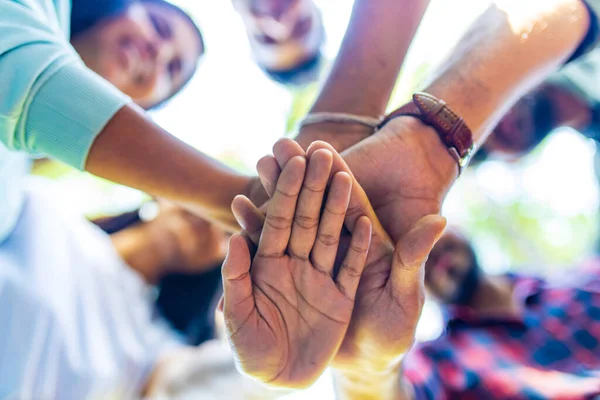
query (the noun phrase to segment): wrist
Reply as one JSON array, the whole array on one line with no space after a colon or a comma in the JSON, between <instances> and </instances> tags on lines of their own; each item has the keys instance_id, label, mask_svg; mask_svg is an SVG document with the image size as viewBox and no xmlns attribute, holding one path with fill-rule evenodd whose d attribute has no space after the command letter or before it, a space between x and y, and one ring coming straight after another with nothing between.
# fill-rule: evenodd
<instances>
[{"instance_id":1,"label":"wrist","mask_svg":"<svg viewBox=\"0 0 600 400\"><path fill-rule=\"evenodd\" d=\"M322 122L318 124L307 125L300 130L295 140L306 150L309 145L315 141L320 140L324 141L330 144L340 153L357 143L365 139L373 134L373 129L369 127L359 124Z\"/></svg>"},{"instance_id":2,"label":"wrist","mask_svg":"<svg viewBox=\"0 0 600 400\"><path fill-rule=\"evenodd\" d=\"M343 369L333 368L332 373L337 394L340 400L376 400L406 400L412 398L412 391L410 385L402 378L402 363L399 361L383 369L372 369L360 363L356 363L354 369Z\"/></svg>"},{"instance_id":3,"label":"wrist","mask_svg":"<svg viewBox=\"0 0 600 400\"><path fill-rule=\"evenodd\" d=\"M459 168L456 160L450 153L448 149L434 129L417 118L409 116L403 116L391 120L383 127L381 133L390 134L407 146L423 155L430 172L436 176L439 183L447 190L458 177Z\"/></svg>"}]
</instances>

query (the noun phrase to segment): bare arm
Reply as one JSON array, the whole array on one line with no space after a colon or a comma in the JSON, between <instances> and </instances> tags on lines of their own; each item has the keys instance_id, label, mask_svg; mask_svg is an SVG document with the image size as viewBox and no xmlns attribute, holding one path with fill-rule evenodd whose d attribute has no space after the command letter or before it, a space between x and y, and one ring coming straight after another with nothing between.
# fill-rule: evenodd
<instances>
[{"instance_id":1,"label":"bare arm","mask_svg":"<svg viewBox=\"0 0 600 400\"><path fill-rule=\"evenodd\" d=\"M552 72L559 68L575 50L586 35L589 25L589 13L581 0L539 0L524 2L509 0L497 0L473 25L458 44L426 90L444 100L463 117L474 133L476 143L481 144L498 121L516 100L540 83Z\"/></svg>"},{"instance_id":2,"label":"bare arm","mask_svg":"<svg viewBox=\"0 0 600 400\"><path fill-rule=\"evenodd\" d=\"M142 190L153 195L164 197L183 204L188 208L232 230L238 229L230 209L231 201L238 194L248 192L252 180L247 176L242 175L190 147L164 131L149 120L142 112L131 106L126 106L118 112L99 135L91 147L86 166L87 171L104 178Z\"/></svg>"},{"instance_id":3,"label":"bare arm","mask_svg":"<svg viewBox=\"0 0 600 400\"><path fill-rule=\"evenodd\" d=\"M375 117L383 116L406 54L430 0L356 0L349 25L334 66L310 112L340 112ZM372 131L365 127L351 125L322 124L304 128L296 139L305 148L316 139L330 142L340 152L370 135Z\"/></svg>"},{"instance_id":4,"label":"bare arm","mask_svg":"<svg viewBox=\"0 0 600 400\"><path fill-rule=\"evenodd\" d=\"M515 101L562 64L577 48L587 33L590 21L587 9L580 0L533 0L528 2L507 0L490 7L473 25L425 90L446 101L452 109L462 116L473 131L477 145L483 142L498 119ZM443 199L458 175L456 164L433 129L410 117L394 119L375 135L347 150L343 156L373 202L378 216L394 241L400 239L415 221L427 214L439 212ZM382 332L375 329L357 340L356 350L344 366L336 371L338 396L342 399L405 399L413 397L410 386L401 376L402 364L401 359L408 351L415 337L401 333L393 340L404 350L397 354L364 348L369 342L369 336L375 337ZM387 331L412 325L413 321L396 319L389 310ZM423 285L422 279L414 282L415 290Z\"/></svg>"}]
</instances>

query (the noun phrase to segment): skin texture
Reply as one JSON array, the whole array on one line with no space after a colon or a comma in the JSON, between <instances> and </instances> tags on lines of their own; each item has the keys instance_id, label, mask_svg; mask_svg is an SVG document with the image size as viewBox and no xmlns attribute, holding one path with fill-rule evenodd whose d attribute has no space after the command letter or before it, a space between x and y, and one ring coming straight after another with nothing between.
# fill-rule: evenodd
<instances>
[{"instance_id":1,"label":"skin texture","mask_svg":"<svg viewBox=\"0 0 600 400\"><path fill-rule=\"evenodd\" d=\"M306 165L305 157L294 157L286 163L278 180L266 214L265 224L253 259L250 253L251 246L239 235L234 235L230 242L228 254L223 267L224 296L223 307L228 337L238 364L245 373L272 385L288 387L305 387L313 383L327 366L339 348L351 318L357 289L367 256L371 234L370 221L364 216L357 221L351 241L338 274L334 278L334 265L352 183L349 175L341 171L332 177L326 202L324 196L328 182L332 159L331 153L323 150L314 153Z\"/></svg>"},{"instance_id":2,"label":"skin texture","mask_svg":"<svg viewBox=\"0 0 600 400\"><path fill-rule=\"evenodd\" d=\"M493 6L476 21L425 90L445 100L453 110L463 117L472 130L476 144L482 143L505 111L518 99L538 84L572 54L587 32L589 17L583 4L576 0L532 1L525 10L519 2L507 1ZM457 166L433 130L414 118L404 117L393 120L380 131L342 153L343 158L373 203L374 210L394 242L405 236L424 216L439 212L443 199L457 176ZM349 333L356 329L361 335L346 335L352 345L343 347L344 363L336 366L338 396L343 399L393 399L410 397L410 389L399 375L402 367L401 358L410 348L414 339L414 331L422 305L419 301L423 291L423 268L408 268L418 277L407 281L399 295L405 303L413 305L414 311L404 315L393 308L381 309L386 325L370 323L369 319L353 318ZM344 163L334 155L333 171L344 170ZM353 193L348 208L359 207L361 198ZM319 149L328 148L326 144L318 143L308 148L308 154ZM383 335L391 342L385 349L376 345ZM363 295L359 287L356 310L360 309ZM368 281L364 275L363 284ZM373 240L372 251L376 248Z\"/></svg>"},{"instance_id":3,"label":"skin texture","mask_svg":"<svg viewBox=\"0 0 600 400\"><path fill-rule=\"evenodd\" d=\"M73 45L87 66L102 76L142 107L147 108L164 100L179 90L195 71L200 57L203 53L204 49L196 27L180 13L172 8L156 3L133 3L124 13L100 22L72 39Z\"/></svg>"},{"instance_id":4,"label":"skin texture","mask_svg":"<svg viewBox=\"0 0 600 400\"><path fill-rule=\"evenodd\" d=\"M335 361L338 394L341 399L393 399L410 397L410 389L400 377L401 358L412 345L415 327L422 308L424 261L444 227L444 220L430 215L438 213L445 195L457 177L457 166L433 130L414 118L404 117L390 122L378 133L347 149L340 157L334 153L333 172L345 171L344 160L364 190L356 190L357 185L353 185L346 227L352 232L353 220L371 212L364 206L365 194L369 196L383 227L383 232L372 217L373 235L366 271L377 254L383 259L377 269L381 276L372 278L376 284L364 286L370 279L362 279L364 291L359 288L353 317L341 351ZM589 15L579 0L537 0L529 2L524 9L522 2L507 0L493 6L477 20L425 90L446 101L455 112L462 116L473 131L475 142L480 145L512 103L538 84L572 54L587 32ZM248 218L242 224L251 237L260 231L261 220L250 207L235 212ZM262 179L267 193L274 185L283 164L275 152L278 168L272 168L270 178ZM318 143L307 150L309 158L317 149L327 149L327 144ZM377 292L381 293L374 309L368 309ZM394 253L389 242L385 240L386 232L396 244ZM296 155L290 145L282 153ZM405 247L404 242L414 244Z\"/></svg>"},{"instance_id":5,"label":"skin texture","mask_svg":"<svg viewBox=\"0 0 600 400\"><path fill-rule=\"evenodd\" d=\"M526 13L514 2L506 2L501 8L493 7L483 14L452 53L450 57L426 91L444 99L452 109L462 116L474 132L475 143L479 144L483 142L498 119L516 100L541 81L573 52L588 30L588 16L585 7L578 1L532 2ZM344 153L344 158L369 196L379 202L373 206L393 239L404 233L411 222L439 208L447 191L456 177L457 168L432 130L411 118L401 118L387 125L381 132ZM398 379L401 369L401 362L363 374L364 381L357 383L350 379L356 371L346 373L340 369L338 390L341 398L373 399L405 398L411 394L403 379ZM352 357L352 365L358 365L365 360L386 356L373 352L368 355L357 353ZM368 376L380 377L382 373L395 369L396 375L390 374L385 382L375 386L370 385ZM400 334L395 337L398 343L410 343L414 336L406 337ZM377 176L376 171L386 171L385 180ZM423 280L414 283L416 288L422 288ZM400 357L411 347L407 347L396 355ZM409 319L399 323L413 324ZM412 156L424 151L418 158Z\"/></svg>"},{"instance_id":6,"label":"skin texture","mask_svg":"<svg viewBox=\"0 0 600 400\"><path fill-rule=\"evenodd\" d=\"M187 146L169 135L150 121L146 116L134 107L128 106L118 112L98 136L91 148L86 166L87 171L107 179L136 188L156 196L168 198L196 213L232 231L239 229L230 208L233 198L240 193L248 195L254 203L261 204L267 199L259 181L240 175ZM370 115L378 115L383 113L410 39L395 41L379 41L380 36L389 35L401 38L413 34L428 2L381 0L377 5L371 0L361 0L356 2L348 35L344 39L340 55L313 110L318 111L347 111ZM302 131L302 142L306 147L314 139L334 140L341 138L337 144L345 148L366 136L369 132L356 132L349 143L343 131L326 132L322 129ZM362 96L347 96L345 88L350 84L355 88L351 93L362 93ZM407 24L397 24L399 18ZM379 69L380 73L373 75L372 71ZM374 25L375 19L383 22Z\"/></svg>"},{"instance_id":7,"label":"skin texture","mask_svg":"<svg viewBox=\"0 0 600 400\"><path fill-rule=\"evenodd\" d=\"M310 112L340 112L373 117L379 117L384 114L401 67L414 35L429 3L429 0L410 1L406 0L357 0L354 5L351 19L334 65L325 83ZM313 141L320 140L330 143L339 153L374 133L370 129L359 125L343 124L319 124L304 127L295 138L305 150ZM382 38L394 38L394 40L382 40Z\"/></svg>"},{"instance_id":8,"label":"skin texture","mask_svg":"<svg viewBox=\"0 0 600 400\"><path fill-rule=\"evenodd\" d=\"M423 286L418 284L423 278L423 263L445 228L445 218L435 215L430 215L421 219L404 235L400 239L394 247L376 219L371 240L371 248L357 294L355 309L345 338L332 364L335 368L352 373L355 367L354 360L359 354L364 356L361 368L352 379L356 379L364 370L385 368L396 361L396 354L412 344L414 329L419 318L424 299ZM359 185L355 182L352 189L352 196L356 201L349 209L345 224L350 233L356 228L356 221L363 215L373 215L373 210ZM243 219L240 223L243 227L255 226L258 222L258 230L252 230L248 236L254 240L261 236L259 218L253 218L261 212L247 202L235 205L234 212ZM297 157L303 153L299 145L288 139L283 139L274 146L275 162L285 165L291 157ZM308 149L308 157L327 148L334 154L334 167L350 174L350 170L344 164L341 156L326 143L318 142ZM409 343L398 341L397 336L408 337ZM374 353L382 356L368 359L366 355ZM270 185L265 187L269 194L274 193ZM318 146L322 150L310 150Z\"/></svg>"},{"instance_id":9,"label":"skin texture","mask_svg":"<svg viewBox=\"0 0 600 400\"><path fill-rule=\"evenodd\" d=\"M136 188L156 196L167 198L195 213L217 223L227 230L234 231L239 229L229 207L235 196L241 193L254 193L251 178L240 174L194 149L170 135L156 125L140 110L131 106L126 106L117 113L94 142L87 161L86 170L94 174L119 183Z\"/></svg>"}]
</instances>

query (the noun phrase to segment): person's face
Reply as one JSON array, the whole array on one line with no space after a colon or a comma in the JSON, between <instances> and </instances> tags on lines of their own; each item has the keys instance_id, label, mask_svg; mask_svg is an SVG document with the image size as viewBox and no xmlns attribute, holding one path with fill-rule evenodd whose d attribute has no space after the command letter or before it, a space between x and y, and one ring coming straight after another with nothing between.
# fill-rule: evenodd
<instances>
[{"instance_id":1,"label":"person's face","mask_svg":"<svg viewBox=\"0 0 600 400\"><path fill-rule=\"evenodd\" d=\"M203 52L202 43L194 26L182 15L169 7L153 3L135 3L123 14L104 22L95 33L96 53L96 71L142 107L150 107L169 97L175 92L180 89L193 73Z\"/></svg>"},{"instance_id":2,"label":"person's face","mask_svg":"<svg viewBox=\"0 0 600 400\"><path fill-rule=\"evenodd\" d=\"M279 71L291 69L312 57L319 51L323 39L322 28L322 21L314 5L311 0L236 0L235 5L243 18L249 38L255 57L262 66L270 70Z\"/></svg>"},{"instance_id":3,"label":"person's face","mask_svg":"<svg viewBox=\"0 0 600 400\"><path fill-rule=\"evenodd\" d=\"M528 151L536 139L536 129L540 129L540 121L536 120L536 113L538 118L544 117L548 118L548 122L552 119L551 110L547 110L543 104L546 104L540 91L536 90L520 99L504 116L490 135L482 147L483 151L488 155L508 161L516 161Z\"/></svg>"},{"instance_id":4,"label":"person's face","mask_svg":"<svg viewBox=\"0 0 600 400\"><path fill-rule=\"evenodd\" d=\"M474 294L478 281L480 271L473 249L468 241L457 229L449 227L434 247L425 265L425 283L427 291L435 300L443 304L468 304Z\"/></svg>"}]
</instances>

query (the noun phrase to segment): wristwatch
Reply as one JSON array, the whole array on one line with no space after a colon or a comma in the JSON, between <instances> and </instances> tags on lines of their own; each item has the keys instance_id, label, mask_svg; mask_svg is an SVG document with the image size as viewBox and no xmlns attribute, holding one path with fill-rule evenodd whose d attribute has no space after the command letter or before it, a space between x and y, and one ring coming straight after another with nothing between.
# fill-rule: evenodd
<instances>
[{"instance_id":1,"label":"wristwatch","mask_svg":"<svg viewBox=\"0 0 600 400\"><path fill-rule=\"evenodd\" d=\"M451 110L444 101L437 98L431 94L420 92L413 95L412 101L399 108L386 116L378 127L380 128L392 119L403 116L411 116L417 118L427 125L431 126L437 133L458 165L460 175L469 162L474 153L474 148L472 132L461 117Z\"/></svg>"}]
</instances>

